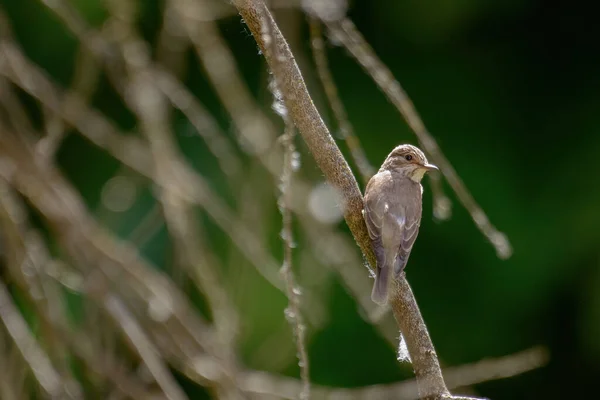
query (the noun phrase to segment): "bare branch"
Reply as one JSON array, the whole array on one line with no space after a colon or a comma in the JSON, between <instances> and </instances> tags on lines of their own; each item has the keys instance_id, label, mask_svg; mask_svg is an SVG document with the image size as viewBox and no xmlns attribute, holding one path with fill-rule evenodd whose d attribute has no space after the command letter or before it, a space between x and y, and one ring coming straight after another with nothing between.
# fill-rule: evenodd
<instances>
[{"instance_id":1,"label":"bare branch","mask_svg":"<svg viewBox=\"0 0 600 400\"><path fill-rule=\"evenodd\" d=\"M310 373L308 356L306 346L306 327L303 321L300 304L301 289L296 282L292 268L292 251L294 247L293 220L291 206L292 198L291 185L294 171L299 168L299 161L294 142L295 130L293 122L283 101L282 95L279 89L281 82L277 81L281 74L274 74L270 83L270 88L273 95L273 108L281 117L285 124L284 134L280 138L280 142L284 149L284 161L281 175L280 188L281 193L278 203L282 216L282 237L284 245L284 254L282 266L280 271L286 284L286 295L288 299L288 307L284 310L285 316L290 324L295 337L298 361L302 383L302 389L299 395L299 400L308 400L310 396ZM273 40L270 44L266 49L270 56L275 60L274 69L280 68L278 48ZM268 36L272 34L273 26L266 23L264 34Z\"/></svg>"},{"instance_id":2,"label":"bare branch","mask_svg":"<svg viewBox=\"0 0 600 400\"><path fill-rule=\"evenodd\" d=\"M443 184L441 178L440 173L436 171L432 171L432 172L428 174L432 193L433 201L433 215L436 220L440 221L444 221L450 219L452 212L452 204L450 200L444 192L443 188Z\"/></svg>"},{"instance_id":3,"label":"bare branch","mask_svg":"<svg viewBox=\"0 0 600 400\"><path fill-rule=\"evenodd\" d=\"M114 296L106 295L103 300L103 304L106 310L117 323L127 337L129 342L136 350L140 356L158 384L164 392L168 399L175 400L188 398L176 382L161 359L159 353L134 318L123 304Z\"/></svg>"},{"instance_id":4,"label":"bare branch","mask_svg":"<svg viewBox=\"0 0 600 400\"><path fill-rule=\"evenodd\" d=\"M79 94L80 99L87 102L95 90L99 77L100 70L93 56L85 46L81 44L77 56L74 76L71 86L71 92ZM39 153L47 160L52 160L66 134L66 127L64 121L50 109L44 107L46 114L46 136L38 141L36 148ZM68 101L62 106L67 107L77 107L77 104L72 101Z\"/></svg>"},{"instance_id":5,"label":"bare branch","mask_svg":"<svg viewBox=\"0 0 600 400\"><path fill-rule=\"evenodd\" d=\"M58 398L64 396L70 397L62 386L62 381L57 371L55 370L46 354L38 344L29 330L27 324L19 312L12 300L9 292L4 283L0 281L0 319L3 323L9 335L20 352L26 363L30 369L44 394L50 398Z\"/></svg>"},{"instance_id":6,"label":"bare branch","mask_svg":"<svg viewBox=\"0 0 600 400\"><path fill-rule=\"evenodd\" d=\"M296 154L293 142L293 132L294 128L291 121L286 118L286 131L283 138L282 143L286 148L284 162L284 169L282 173L281 184L281 195L280 204L283 220L282 234L284 243L284 259L281 272L286 283L286 294L289 300L288 306L285 310L285 315L289 322L296 338L296 344L303 385L299 398L305 400L310 397L310 388L309 363L306 346L306 337L305 332L306 328L301 313L300 301L301 289L296 282L292 269L292 250L295 246L293 243L292 214L289 206L291 193L289 189L292 176L294 155Z\"/></svg>"},{"instance_id":7,"label":"bare branch","mask_svg":"<svg viewBox=\"0 0 600 400\"><path fill-rule=\"evenodd\" d=\"M498 379L503 379L533 370L543 366L548 362L548 355L546 349L535 347L527 350L499 358L483 360L475 363L444 369L444 374L449 388L457 388ZM315 386L311 395L313 400L330 399L361 400L386 400L390 399L415 400L419 398L417 380L413 379L391 384L366 386L359 388L347 389ZM242 385L245 391L271 395L290 400L295 400L302 383L293 379L273 376L266 373L249 371L243 376ZM450 397L454 399L463 399L466 397Z\"/></svg>"},{"instance_id":8,"label":"bare branch","mask_svg":"<svg viewBox=\"0 0 600 400\"><path fill-rule=\"evenodd\" d=\"M24 397L22 392L24 378L28 371L26 367L22 365L23 363L20 356L16 355L18 351L16 347L9 343L9 339L5 337L5 332L0 328L0 398L7 400L18 400Z\"/></svg>"},{"instance_id":9,"label":"bare branch","mask_svg":"<svg viewBox=\"0 0 600 400\"><path fill-rule=\"evenodd\" d=\"M291 183L297 155L294 143L295 130L292 122L288 116L274 80L273 90L275 108L280 107L279 111L285 122L285 131L281 139L281 143L284 148L284 162L280 185L281 193L278 203L282 216L282 235L284 246L284 260L280 271L286 284L286 295L288 299L288 306L284 311L286 318L290 324L295 337L302 382L303 383L299 398L305 400L310 397L309 362L305 343L306 337L305 332L306 328L301 313L300 301L301 289L296 282L292 268L292 250L295 246L294 241L292 222L292 212L290 208L291 198Z\"/></svg>"},{"instance_id":10,"label":"bare branch","mask_svg":"<svg viewBox=\"0 0 600 400\"><path fill-rule=\"evenodd\" d=\"M360 173L364 186L369 180L376 170L369 162L357 136L355 135L351 124L339 95L330 70L325 47L325 43L323 39L321 22L316 17L309 17L310 34L313 56L318 75L338 125L340 135L348 147L353 160Z\"/></svg>"},{"instance_id":11,"label":"bare branch","mask_svg":"<svg viewBox=\"0 0 600 400\"><path fill-rule=\"evenodd\" d=\"M392 283L390 303L395 318L405 339L419 387L420 398L432 398L449 395L441 371L440 365L428 331L417 304L411 288L406 279L403 272L400 277Z\"/></svg>"},{"instance_id":12,"label":"bare branch","mask_svg":"<svg viewBox=\"0 0 600 400\"><path fill-rule=\"evenodd\" d=\"M5 260L11 280L19 287L36 312L40 328L39 335L44 339L40 339L47 349L51 361L56 367L67 393L74 398L80 398L83 392L81 387L72 375L67 354L67 350L61 334L55 326L65 324L62 294L56 284L47 275L44 271L49 268L48 256L39 234L29 229L26 223L26 211L23 204L4 180L0 178L0 217L1 239L10 251L5 252Z\"/></svg>"}]
</instances>

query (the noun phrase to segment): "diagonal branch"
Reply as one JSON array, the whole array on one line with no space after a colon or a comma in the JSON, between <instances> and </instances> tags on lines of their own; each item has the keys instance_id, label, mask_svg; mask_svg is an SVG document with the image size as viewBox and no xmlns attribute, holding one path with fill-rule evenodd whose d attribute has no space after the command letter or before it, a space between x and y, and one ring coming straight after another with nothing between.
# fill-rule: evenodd
<instances>
[{"instance_id":1,"label":"diagonal branch","mask_svg":"<svg viewBox=\"0 0 600 400\"><path fill-rule=\"evenodd\" d=\"M488 381L507 378L536 369L547 364L549 357L546 349L541 347L535 347L517 353L497 358L482 360L477 362L449 368L444 370L449 388L456 388ZM413 400L418 399L417 385L414 379L388 384L381 384L349 389L343 388L315 386L311 396L312 400L342 399L347 400L387 400L392 399ZM241 385L246 391L259 394L275 396L279 398L294 400L300 389L301 382L291 378L271 375L267 373L254 371L247 371L241 379Z\"/></svg>"},{"instance_id":2,"label":"diagonal branch","mask_svg":"<svg viewBox=\"0 0 600 400\"><path fill-rule=\"evenodd\" d=\"M308 357L306 346L306 330L300 308L300 302L301 288L297 286L292 267L292 250L294 246L292 211L290 207L292 200L291 188L293 172L297 169L295 159L297 154L294 142L295 134L295 128L281 97L277 80L278 75L274 75L271 84L271 89L274 99L273 107L285 122L285 129L280 141L284 149L284 162L281 175L280 188L281 192L278 203L282 216L282 237L284 245L284 259L280 271L285 282L288 305L284 312L295 336L298 361L300 368L300 374L303 384L299 399L306 400L310 399L310 373ZM272 46L267 50L278 60L277 46ZM268 25L269 33L272 27Z\"/></svg>"},{"instance_id":3,"label":"diagonal branch","mask_svg":"<svg viewBox=\"0 0 600 400\"><path fill-rule=\"evenodd\" d=\"M29 329L26 322L14 303L7 288L4 283L0 282L0 321L5 327L8 334L20 352L25 362L31 370L43 393L50 398L68 397L59 374L54 368L49 358L38 343Z\"/></svg>"},{"instance_id":4,"label":"diagonal branch","mask_svg":"<svg viewBox=\"0 0 600 400\"><path fill-rule=\"evenodd\" d=\"M322 23L316 18L310 15L309 20L311 43L315 66L320 80L328 100L331 109L337 121L339 131L340 135L346 143L354 163L358 169L365 186L376 170L369 162L357 136L355 134L343 104L340 98L329 67L322 31Z\"/></svg>"}]
</instances>

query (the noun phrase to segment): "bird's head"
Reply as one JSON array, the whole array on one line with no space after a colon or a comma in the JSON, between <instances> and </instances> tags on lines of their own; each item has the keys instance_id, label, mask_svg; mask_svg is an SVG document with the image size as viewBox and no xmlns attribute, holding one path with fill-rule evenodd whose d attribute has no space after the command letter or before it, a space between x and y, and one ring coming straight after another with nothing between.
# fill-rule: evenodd
<instances>
[{"instance_id":1,"label":"bird's head","mask_svg":"<svg viewBox=\"0 0 600 400\"><path fill-rule=\"evenodd\" d=\"M428 163L426 157L422 151L416 147L408 144L400 145L393 149L384 162L380 170L381 171L385 170L398 173L408 177L416 182L420 182L426 172L433 170L439 170L436 166Z\"/></svg>"}]
</instances>

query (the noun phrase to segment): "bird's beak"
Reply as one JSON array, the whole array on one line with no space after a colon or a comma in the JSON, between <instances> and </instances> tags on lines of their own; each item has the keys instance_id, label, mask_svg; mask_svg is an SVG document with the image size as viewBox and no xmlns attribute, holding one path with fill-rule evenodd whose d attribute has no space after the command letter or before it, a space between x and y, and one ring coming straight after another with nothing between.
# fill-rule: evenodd
<instances>
[{"instance_id":1,"label":"bird's beak","mask_svg":"<svg viewBox=\"0 0 600 400\"><path fill-rule=\"evenodd\" d=\"M421 167L429 171L433 171L431 170L439 171L439 168L436 166L432 164L425 164Z\"/></svg>"}]
</instances>

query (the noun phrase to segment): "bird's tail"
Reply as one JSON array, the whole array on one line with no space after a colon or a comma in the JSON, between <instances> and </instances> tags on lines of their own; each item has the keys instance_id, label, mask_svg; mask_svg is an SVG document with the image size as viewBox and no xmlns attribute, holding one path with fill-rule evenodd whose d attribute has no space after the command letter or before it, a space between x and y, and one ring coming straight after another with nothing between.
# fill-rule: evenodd
<instances>
[{"instance_id":1,"label":"bird's tail","mask_svg":"<svg viewBox=\"0 0 600 400\"><path fill-rule=\"evenodd\" d=\"M389 277L391 268L385 266L382 268L376 266L376 274L375 281L372 292L371 297L374 302L383 305L387 303L389 283Z\"/></svg>"}]
</instances>

